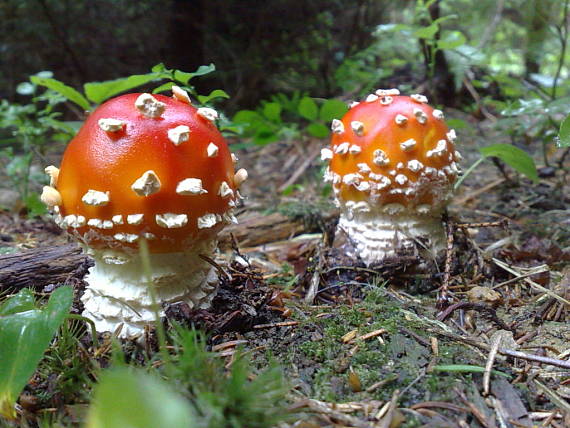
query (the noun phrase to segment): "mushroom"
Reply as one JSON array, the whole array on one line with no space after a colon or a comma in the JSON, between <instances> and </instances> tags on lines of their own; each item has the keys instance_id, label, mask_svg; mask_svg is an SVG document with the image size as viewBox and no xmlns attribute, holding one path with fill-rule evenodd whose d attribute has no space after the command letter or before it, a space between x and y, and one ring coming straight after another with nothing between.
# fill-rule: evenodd
<instances>
[{"instance_id":1,"label":"mushroom","mask_svg":"<svg viewBox=\"0 0 570 428\"><path fill-rule=\"evenodd\" d=\"M154 317L153 303L145 275L145 263L139 251L140 241L146 240L150 254L151 280L159 304L184 302L194 309L208 308L217 289L218 280L216 271L201 255L211 256L216 247L216 235L226 224L237 222L233 210L239 197L237 189L247 175L244 169L234 173L232 156L224 139L212 121L216 116L214 109L192 107L186 92L174 87L175 97L146 94L128 94L111 99L93 111L65 151L60 169L52 166L45 168L51 179L41 199L54 210L57 223L79 241L95 262L85 279L88 285L81 299L85 308L83 315L94 320L99 331L114 331L122 323L121 337L134 338Z\"/></svg>"},{"instance_id":2,"label":"mushroom","mask_svg":"<svg viewBox=\"0 0 570 428\"><path fill-rule=\"evenodd\" d=\"M434 255L444 248L445 236L442 221L442 215L459 171L458 166L460 155L455 149L455 132L447 127L443 120L443 112L428 106L424 95L400 96L398 89L376 90L376 97L368 96L365 101L353 105L341 120L333 120L331 147L322 149L322 159L330 162L325 174L325 181L332 183L336 202L341 210L338 230L345 234L364 263L369 266L416 248L430 250Z\"/></svg>"}]
</instances>

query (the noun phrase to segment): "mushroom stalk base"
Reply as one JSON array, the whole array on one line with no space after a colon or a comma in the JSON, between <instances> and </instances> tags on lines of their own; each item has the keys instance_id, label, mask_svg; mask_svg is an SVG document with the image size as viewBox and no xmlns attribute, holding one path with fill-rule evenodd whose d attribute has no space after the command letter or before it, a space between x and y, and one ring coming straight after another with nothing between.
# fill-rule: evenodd
<instances>
[{"instance_id":1,"label":"mushroom stalk base","mask_svg":"<svg viewBox=\"0 0 570 428\"><path fill-rule=\"evenodd\" d=\"M423 254L428 258L435 258L438 253L445 248L445 235L441 215L425 215L403 212L395 214L391 214L375 211L344 213L340 217L337 233L346 234L354 249L352 256L358 255L364 263L368 266L381 262L386 258L391 258L416 251Z\"/></svg>"},{"instance_id":2,"label":"mushroom stalk base","mask_svg":"<svg viewBox=\"0 0 570 428\"><path fill-rule=\"evenodd\" d=\"M128 254L123 252L104 250L89 250L89 254L94 258L95 263L84 280L89 284L81 298L85 308L83 315L95 322L97 332L108 331L114 332L122 324L118 338L140 338L145 326L155 321L155 313L150 287L154 287L159 316L164 316L163 304L185 302L193 309L203 309L209 307L217 290L218 278L215 269L207 262L201 258L200 254L211 255L215 248L215 241L193 246L192 251L173 253L149 254L151 271L150 285L145 274L146 269L139 253Z\"/></svg>"}]
</instances>

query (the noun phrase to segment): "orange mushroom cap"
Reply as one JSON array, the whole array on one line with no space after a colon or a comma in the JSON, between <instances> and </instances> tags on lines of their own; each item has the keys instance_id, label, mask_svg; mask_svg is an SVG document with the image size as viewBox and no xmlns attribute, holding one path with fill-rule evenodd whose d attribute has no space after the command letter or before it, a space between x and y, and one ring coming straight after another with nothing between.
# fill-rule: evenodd
<instances>
[{"instance_id":1,"label":"orange mushroom cap","mask_svg":"<svg viewBox=\"0 0 570 428\"><path fill-rule=\"evenodd\" d=\"M351 108L342 119L333 121L331 146L322 150L322 159L331 161L325 179L332 182L338 200L342 202L352 201L356 202L365 201L373 205L382 206L386 205L402 207L407 210L425 214L433 208L442 206L458 174L457 162L460 156L455 149L455 132L447 127L443 120L443 113L427 105L427 100L423 95L400 96L398 90L379 90Z\"/></svg>"},{"instance_id":2,"label":"orange mushroom cap","mask_svg":"<svg viewBox=\"0 0 570 428\"><path fill-rule=\"evenodd\" d=\"M237 197L232 159L226 142L212 121L216 116L215 111L207 108L198 109L189 104L188 98L178 96L173 97L145 94L126 94L107 101L91 113L76 136L65 150L56 186L61 195L60 224L85 244L98 249L110 248L117 249L136 248L141 235L148 239L151 252L173 252L182 251L198 239L212 239L226 223L233 220L231 210Z\"/></svg>"}]
</instances>

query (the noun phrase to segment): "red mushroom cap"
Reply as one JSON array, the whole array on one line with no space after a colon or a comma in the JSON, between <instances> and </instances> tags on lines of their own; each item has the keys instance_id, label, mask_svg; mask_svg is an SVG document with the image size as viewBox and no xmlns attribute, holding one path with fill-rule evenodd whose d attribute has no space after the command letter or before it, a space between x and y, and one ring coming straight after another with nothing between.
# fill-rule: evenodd
<instances>
[{"instance_id":1,"label":"red mushroom cap","mask_svg":"<svg viewBox=\"0 0 570 428\"><path fill-rule=\"evenodd\" d=\"M333 121L331 147L323 150L322 157L331 161L326 178L332 182L338 199L342 201L365 201L374 205L398 207L422 213L442 205L446 199L458 172L457 163L459 155L454 146L455 132L447 127L443 120L443 113L427 105L427 100L423 95L400 96L398 90L379 90L351 108L342 119Z\"/></svg>"},{"instance_id":2,"label":"red mushroom cap","mask_svg":"<svg viewBox=\"0 0 570 428\"><path fill-rule=\"evenodd\" d=\"M212 109L196 109L183 98L144 94L126 94L107 101L92 113L65 151L57 180L57 189L61 195L60 213L62 217L61 224L85 243L94 248L136 248L139 237L147 237L152 252L176 252L188 247L194 240L213 238L226 223L232 220L231 209L235 205L236 189L232 159L226 142L212 121L217 116Z\"/></svg>"}]
</instances>

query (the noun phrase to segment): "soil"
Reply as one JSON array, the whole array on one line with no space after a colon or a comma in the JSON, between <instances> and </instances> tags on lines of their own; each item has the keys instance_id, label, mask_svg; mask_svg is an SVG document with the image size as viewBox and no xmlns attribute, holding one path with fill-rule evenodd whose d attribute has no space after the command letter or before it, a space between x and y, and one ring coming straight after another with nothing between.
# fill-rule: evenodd
<instances>
[{"instance_id":1,"label":"soil","mask_svg":"<svg viewBox=\"0 0 570 428\"><path fill-rule=\"evenodd\" d=\"M417 261L413 259L396 260L371 270L330 248L336 221L330 201L330 192L321 182L323 167L316 156L323 142L306 140L249 148L239 154L240 164L251 172L242 192L247 197L237 217L278 213L304 221L287 239L267 237L262 245L237 245L219 254L216 260L227 273L211 310L193 311L183 304L166 308L166 322L197 326L209 332L212 347L237 342L259 370L274 360L282 366L291 385L290 402L291 418L283 427L347 426L352 427L479 427L570 426L570 224L569 164L562 168L539 167L541 181L536 185L510 170L502 171L491 162L484 162L469 176L449 207L449 227L453 241L447 278L445 259L419 275L405 269ZM15 254L34 248L50 248L67 244L68 240L48 217L31 219L5 212L0 215L0 253ZM478 159L478 150L493 135L488 123L470 127L460 131L464 167ZM67 279L81 294L83 269L79 269ZM495 371L486 386L483 371L488 363ZM522 352L517 357L504 350ZM226 352L224 358L232 358L233 352Z\"/></svg>"}]
</instances>

